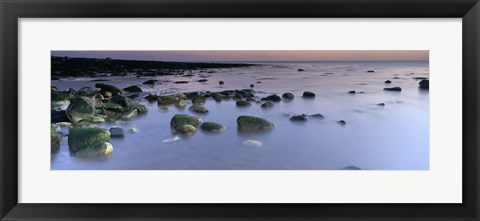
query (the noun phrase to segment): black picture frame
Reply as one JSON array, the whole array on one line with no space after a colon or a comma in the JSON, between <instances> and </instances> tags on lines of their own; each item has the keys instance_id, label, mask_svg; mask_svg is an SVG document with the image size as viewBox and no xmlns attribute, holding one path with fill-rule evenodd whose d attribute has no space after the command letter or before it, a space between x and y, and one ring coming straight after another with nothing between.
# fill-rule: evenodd
<instances>
[{"instance_id":1,"label":"black picture frame","mask_svg":"<svg viewBox=\"0 0 480 221\"><path fill-rule=\"evenodd\" d=\"M189 219L218 220L269 220L273 219L292 220L368 220L372 219L391 220L479 220L479 161L480 157L478 149L479 98L480 48L480 5L478 0L299 0L260 0L256 1L220 0L121 0L117 1L71 0L0 0L1 30L1 39L0 44L1 54L0 65L1 69L0 80L1 84L0 153L0 216L2 220L96 220L100 219L121 220L185 220ZM22 204L18 203L18 156L17 152L18 140L18 18L75 18L77 17L100 18L185 17L191 18L200 17L225 18L229 17L290 18L298 17L307 18L313 17L384 18L439 18L450 17L462 18L463 38L463 147L463 204L457 204Z\"/></svg>"}]
</instances>

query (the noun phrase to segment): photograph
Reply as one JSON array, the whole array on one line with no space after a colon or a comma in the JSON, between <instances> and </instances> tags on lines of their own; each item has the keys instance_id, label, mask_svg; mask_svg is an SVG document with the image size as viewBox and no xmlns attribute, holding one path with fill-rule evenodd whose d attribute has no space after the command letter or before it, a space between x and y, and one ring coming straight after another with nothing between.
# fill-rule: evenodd
<instances>
[{"instance_id":1,"label":"photograph","mask_svg":"<svg viewBox=\"0 0 480 221\"><path fill-rule=\"evenodd\" d=\"M338 170L430 170L429 50L153 50L149 51L95 50L50 50L51 66L51 147L50 170Z\"/></svg>"}]
</instances>

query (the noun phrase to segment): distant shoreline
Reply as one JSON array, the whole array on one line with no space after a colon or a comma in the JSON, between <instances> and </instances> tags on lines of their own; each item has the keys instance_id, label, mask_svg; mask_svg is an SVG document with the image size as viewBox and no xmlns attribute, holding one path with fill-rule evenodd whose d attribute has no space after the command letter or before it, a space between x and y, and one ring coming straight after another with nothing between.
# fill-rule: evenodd
<instances>
[{"instance_id":1,"label":"distant shoreline","mask_svg":"<svg viewBox=\"0 0 480 221\"><path fill-rule=\"evenodd\" d=\"M151 76L174 75L192 71L193 70L201 70L223 68L236 68L254 66L259 64L236 63L190 62L175 62L155 61L133 60L128 60L105 58L101 59L97 58L58 57L58 56L51 56L51 80L69 77L93 77L116 76L127 76L131 75L142 76Z\"/></svg>"}]
</instances>

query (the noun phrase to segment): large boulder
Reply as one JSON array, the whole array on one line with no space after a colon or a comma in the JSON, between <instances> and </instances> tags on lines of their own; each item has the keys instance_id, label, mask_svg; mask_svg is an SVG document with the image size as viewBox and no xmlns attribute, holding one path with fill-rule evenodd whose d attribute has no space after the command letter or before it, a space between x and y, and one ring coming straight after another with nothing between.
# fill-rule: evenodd
<instances>
[{"instance_id":1,"label":"large boulder","mask_svg":"<svg viewBox=\"0 0 480 221\"><path fill-rule=\"evenodd\" d=\"M106 142L102 142L93 146L82 149L75 153L76 157L82 158L95 157L104 156L109 154L113 152L113 147L110 143Z\"/></svg>"},{"instance_id":2,"label":"large boulder","mask_svg":"<svg viewBox=\"0 0 480 221\"><path fill-rule=\"evenodd\" d=\"M72 99L70 104L68 107L65 112L70 121L74 124L79 124L82 120L86 120L90 119L94 117L96 113L95 107L90 104L90 102L85 99L81 97L77 97Z\"/></svg>"},{"instance_id":3,"label":"large boulder","mask_svg":"<svg viewBox=\"0 0 480 221\"><path fill-rule=\"evenodd\" d=\"M71 128L69 131L68 140L68 144L70 152L75 153L83 149L90 147L95 147L95 146L105 142L109 142L111 134L108 130L100 128L92 128L84 127L82 128Z\"/></svg>"},{"instance_id":4,"label":"large boulder","mask_svg":"<svg viewBox=\"0 0 480 221\"><path fill-rule=\"evenodd\" d=\"M200 127L202 130L210 132L221 132L225 131L225 127L223 125L213 122L204 122Z\"/></svg>"},{"instance_id":5,"label":"large boulder","mask_svg":"<svg viewBox=\"0 0 480 221\"><path fill-rule=\"evenodd\" d=\"M287 92L283 94L282 97L287 100L291 100L294 99L294 95L292 94L293 93Z\"/></svg>"},{"instance_id":6,"label":"large boulder","mask_svg":"<svg viewBox=\"0 0 480 221\"><path fill-rule=\"evenodd\" d=\"M132 100L130 98L123 95L114 95L109 101L120 105L125 108L126 107L130 107L132 104Z\"/></svg>"},{"instance_id":7,"label":"large boulder","mask_svg":"<svg viewBox=\"0 0 480 221\"><path fill-rule=\"evenodd\" d=\"M262 118L251 116L239 116L237 119L237 125L238 129L243 130L261 130L272 129L276 127L276 125L272 122L264 118Z\"/></svg>"},{"instance_id":8,"label":"large boulder","mask_svg":"<svg viewBox=\"0 0 480 221\"><path fill-rule=\"evenodd\" d=\"M122 93L120 92L122 91L118 88L112 85L102 83L99 83L95 84L96 89L97 88L99 88L103 91L107 91L110 92L114 95Z\"/></svg>"},{"instance_id":9,"label":"large boulder","mask_svg":"<svg viewBox=\"0 0 480 221\"><path fill-rule=\"evenodd\" d=\"M135 85L129 87L127 87L123 89L125 91L131 93L137 93L142 92L142 89L139 87Z\"/></svg>"},{"instance_id":10,"label":"large boulder","mask_svg":"<svg viewBox=\"0 0 480 221\"><path fill-rule=\"evenodd\" d=\"M422 79L419 83L419 87L422 89L429 89L429 80L425 79L423 81Z\"/></svg>"},{"instance_id":11,"label":"large boulder","mask_svg":"<svg viewBox=\"0 0 480 221\"><path fill-rule=\"evenodd\" d=\"M175 130L179 130L183 125L187 125L197 126L202 123L202 120L200 118L184 114L176 114L171 120L170 125L171 129Z\"/></svg>"}]
</instances>

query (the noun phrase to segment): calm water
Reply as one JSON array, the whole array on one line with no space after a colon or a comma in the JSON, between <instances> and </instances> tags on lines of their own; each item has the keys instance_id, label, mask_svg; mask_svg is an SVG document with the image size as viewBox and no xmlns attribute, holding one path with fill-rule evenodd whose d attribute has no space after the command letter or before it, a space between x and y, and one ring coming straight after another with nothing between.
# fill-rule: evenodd
<instances>
[{"instance_id":1,"label":"calm water","mask_svg":"<svg viewBox=\"0 0 480 221\"><path fill-rule=\"evenodd\" d=\"M253 169L270 170L288 169L293 170L331 170L354 166L367 170L429 170L429 91L419 90L418 81L412 77L427 77L429 72L428 62L311 62L305 63L285 62L245 68L217 69L215 73L195 73L194 77L174 76L156 77L160 81L170 81L189 80L189 84L177 84L166 82L152 86L140 85L148 78L124 77L109 78L107 83L122 87L138 84L147 92L161 94L195 91L217 91L249 88L250 84L255 84L256 96L262 97L275 93L291 92L297 97L292 101L275 103L273 108L264 111L257 102L246 108L237 108L233 100L218 103L209 99L204 106L211 111L207 114L197 114L170 106L167 112L160 110L156 103L149 104L143 99L138 100L149 106L149 112L131 121L100 124L99 127L108 128L116 125L125 129L125 138L112 138L113 152L110 156L94 159L81 159L69 155L67 138L63 138L60 151L51 155L51 170L109 170L113 169L156 170L178 169L183 170L225 170L232 169L249 170ZM191 137L179 136L179 140L172 142L164 142L176 136L169 129L170 118L177 113L185 113L198 116L204 120L222 123L228 130L218 134L205 133L200 129ZM241 133L236 130L236 118L240 115L252 115L267 118L276 124L277 128L268 132ZM51 82L60 89L77 89L96 84L87 78ZM326 117L322 120L313 119L304 123L292 123L285 114L310 114L320 113ZM308 100L301 97L304 90L316 92L316 99ZM261 147L244 145L245 140L255 140L263 143ZM401 86L402 92L383 91L384 87ZM201 75L208 75L208 81L203 83L197 82ZM344 127L337 124L337 120L345 120L348 124ZM349 90L362 91L362 94L347 94ZM138 129L137 133L127 132L132 127ZM222 87L217 84L219 80L226 81ZM385 85L384 80L391 80L393 84ZM375 104L385 102L384 108ZM303 68L305 72L298 72L297 68ZM367 74L366 70L376 70Z\"/></svg>"}]
</instances>

